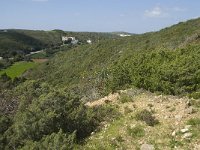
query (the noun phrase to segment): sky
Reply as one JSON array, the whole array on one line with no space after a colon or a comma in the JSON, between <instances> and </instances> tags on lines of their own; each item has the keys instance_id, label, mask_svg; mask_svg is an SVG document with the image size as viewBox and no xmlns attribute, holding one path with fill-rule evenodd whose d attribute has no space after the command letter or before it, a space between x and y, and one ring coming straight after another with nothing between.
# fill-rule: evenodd
<instances>
[{"instance_id":1,"label":"sky","mask_svg":"<svg viewBox=\"0 0 200 150\"><path fill-rule=\"evenodd\" d=\"M161 29L186 20L200 17L200 0L0 0L0 29L23 29L46 30L61 29L67 31L84 31L107 32L122 31L134 33L141 33L153 31L157 31Z\"/></svg>"}]
</instances>

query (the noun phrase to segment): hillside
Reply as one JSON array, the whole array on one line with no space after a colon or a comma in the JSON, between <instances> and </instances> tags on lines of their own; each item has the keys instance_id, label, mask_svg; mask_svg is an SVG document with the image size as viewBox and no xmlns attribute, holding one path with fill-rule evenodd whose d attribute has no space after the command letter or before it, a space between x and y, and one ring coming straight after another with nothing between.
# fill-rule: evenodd
<instances>
[{"instance_id":1,"label":"hillside","mask_svg":"<svg viewBox=\"0 0 200 150\"><path fill-rule=\"evenodd\" d=\"M61 47L54 57L30 70L26 72L20 77L12 79L5 74L1 75L0 82L0 149L100 149L137 149L143 147L148 146L152 149L171 149L175 148L190 149L190 147L198 149L199 143L199 110L200 86L200 19L194 19L166 28L160 31L120 38L109 37L92 44L85 44L66 50L66 47ZM37 40L42 41L39 37Z\"/></svg>"},{"instance_id":2,"label":"hillside","mask_svg":"<svg viewBox=\"0 0 200 150\"><path fill-rule=\"evenodd\" d=\"M174 95L181 94L185 95L190 94L199 95L199 70L200 66L199 53L199 43L200 41L199 34L200 19L193 20L170 27L154 33L148 33L125 38L106 40L94 45L88 45L76 48L65 53L61 53L56 56L45 65L42 66L33 72L30 76L34 77L34 79L40 78L40 81L45 81L54 86L64 87L69 90L71 89L80 94L80 93L91 96L91 92L95 96L102 95L103 93L107 94L114 90L133 85L140 88L144 88L153 92L156 91L160 91L165 93Z\"/></svg>"},{"instance_id":3,"label":"hillside","mask_svg":"<svg viewBox=\"0 0 200 150\"><path fill-rule=\"evenodd\" d=\"M17 54L14 53L19 53L26 54L30 52L31 51L35 51L40 50L45 48L49 48L58 46L62 45L61 36L73 36L77 38L80 42L85 43L89 39L90 39L94 42L96 42L100 40L112 38L116 37L118 36L107 33L103 33L85 32L67 32L60 30L47 31L33 30L27 30L13 29L10 29L6 30L0 30L0 56L10 56L10 57Z\"/></svg>"},{"instance_id":4,"label":"hillside","mask_svg":"<svg viewBox=\"0 0 200 150\"><path fill-rule=\"evenodd\" d=\"M62 43L61 40L61 34L58 32L51 31L51 32L40 31L22 30L6 30L6 32L0 32L0 55L5 57L6 55L11 56L13 56L15 52L16 53L25 53L25 54L31 51L36 51L42 49L46 47L50 47L52 45L57 45Z\"/></svg>"}]
</instances>

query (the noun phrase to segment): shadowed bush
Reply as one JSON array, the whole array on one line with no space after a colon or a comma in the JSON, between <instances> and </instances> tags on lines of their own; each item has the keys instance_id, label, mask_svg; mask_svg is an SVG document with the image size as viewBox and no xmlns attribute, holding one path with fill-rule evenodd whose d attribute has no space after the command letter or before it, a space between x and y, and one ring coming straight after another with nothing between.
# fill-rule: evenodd
<instances>
[{"instance_id":1,"label":"shadowed bush","mask_svg":"<svg viewBox=\"0 0 200 150\"><path fill-rule=\"evenodd\" d=\"M154 126L158 124L159 122L153 115L151 112L145 109L146 110L143 110L139 112L137 112L135 116L136 120L144 121L147 125L152 126Z\"/></svg>"}]
</instances>

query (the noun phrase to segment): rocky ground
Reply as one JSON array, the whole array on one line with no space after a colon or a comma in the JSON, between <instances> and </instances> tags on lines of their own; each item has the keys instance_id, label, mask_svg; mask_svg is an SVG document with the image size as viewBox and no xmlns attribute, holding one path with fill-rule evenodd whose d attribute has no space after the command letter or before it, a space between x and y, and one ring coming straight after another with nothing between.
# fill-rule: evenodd
<instances>
[{"instance_id":1,"label":"rocky ground","mask_svg":"<svg viewBox=\"0 0 200 150\"><path fill-rule=\"evenodd\" d=\"M200 150L200 113L199 108L200 100L195 100L184 97L169 96L159 95L140 90L132 89L121 91L117 93L111 94L101 99L86 103L87 107L95 107L101 105L113 106L123 115L117 119L116 119L111 122L107 122L103 123L103 127L98 131L94 132L83 147L83 149L127 149L134 150L132 149L151 150L157 149L164 150L172 149L183 150ZM143 113L143 120L137 120L137 114L140 114ZM148 112L153 116L144 116L148 114L143 112ZM156 123L152 125L151 123L156 120Z\"/></svg>"}]
</instances>

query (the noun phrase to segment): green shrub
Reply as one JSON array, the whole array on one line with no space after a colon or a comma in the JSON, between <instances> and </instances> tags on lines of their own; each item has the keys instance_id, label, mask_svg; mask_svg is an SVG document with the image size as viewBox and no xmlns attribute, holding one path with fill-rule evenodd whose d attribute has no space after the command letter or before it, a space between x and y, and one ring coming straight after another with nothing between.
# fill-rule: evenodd
<instances>
[{"instance_id":1,"label":"green shrub","mask_svg":"<svg viewBox=\"0 0 200 150\"><path fill-rule=\"evenodd\" d=\"M191 118L193 119L189 119L187 122L187 124L195 126L200 126L200 118Z\"/></svg>"},{"instance_id":2,"label":"green shrub","mask_svg":"<svg viewBox=\"0 0 200 150\"><path fill-rule=\"evenodd\" d=\"M200 92L194 92L190 94L189 97L196 99L199 99L200 97Z\"/></svg>"},{"instance_id":3,"label":"green shrub","mask_svg":"<svg viewBox=\"0 0 200 150\"><path fill-rule=\"evenodd\" d=\"M170 148L174 148L173 149L178 146L183 146L183 143L182 142L177 140L173 137L172 137L169 142L170 142L169 145L170 143Z\"/></svg>"},{"instance_id":4,"label":"green shrub","mask_svg":"<svg viewBox=\"0 0 200 150\"><path fill-rule=\"evenodd\" d=\"M48 94L44 94L40 97L34 100L29 104L25 103L20 105L20 108L15 117L15 121L10 131L6 133L6 137L8 141L7 145L13 146L17 148L25 145L25 141L29 140L35 142L41 141L46 135L50 135L53 133L57 133L60 129L66 134L71 134L75 132L76 138L77 141L81 141L88 136L96 129L101 121L106 120L112 119L120 116L116 112L114 108L110 107L105 107L89 108L82 104L78 97L68 94L64 94L61 92L56 91L54 92L49 92ZM26 105L26 109L21 109L25 107L22 105Z\"/></svg>"},{"instance_id":5,"label":"green shrub","mask_svg":"<svg viewBox=\"0 0 200 150\"><path fill-rule=\"evenodd\" d=\"M154 126L158 124L159 122L153 115L151 112L145 109L139 112L137 112L135 116L136 120L144 121L147 125L152 126Z\"/></svg>"},{"instance_id":6,"label":"green shrub","mask_svg":"<svg viewBox=\"0 0 200 150\"><path fill-rule=\"evenodd\" d=\"M124 141L123 137L119 135L116 137L116 141L120 142L120 143Z\"/></svg>"},{"instance_id":7,"label":"green shrub","mask_svg":"<svg viewBox=\"0 0 200 150\"><path fill-rule=\"evenodd\" d=\"M127 114L132 112L134 110L131 109L127 106L125 106L124 109L124 114Z\"/></svg>"},{"instance_id":8,"label":"green shrub","mask_svg":"<svg viewBox=\"0 0 200 150\"><path fill-rule=\"evenodd\" d=\"M200 107L200 99L196 99L198 100L191 100L191 105L195 106L196 107Z\"/></svg>"},{"instance_id":9,"label":"green shrub","mask_svg":"<svg viewBox=\"0 0 200 150\"><path fill-rule=\"evenodd\" d=\"M72 150L74 146L75 140L75 133L70 134L72 135L67 135L61 130L57 133L52 133L51 135L45 136L38 142L28 141L22 149L23 150L33 150L38 149L43 150L41 149L56 150Z\"/></svg>"},{"instance_id":10,"label":"green shrub","mask_svg":"<svg viewBox=\"0 0 200 150\"><path fill-rule=\"evenodd\" d=\"M129 135L135 138L139 137L143 137L145 135L145 131L142 126L138 125L132 128L129 126L127 127L127 131Z\"/></svg>"},{"instance_id":11,"label":"green shrub","mask_svg":"<svg viewBox=\"0 0 200 150\"><path fill-rule=\"evenodd\" d=\"M193 119L189 119L187 122L187 124L192 125L192 129L191 130L193 139L194 138L198 138L199 140L200 136L200 118L191 118Z\"/></svg>"},{"instance_id":12,"label":"green shrub","mask_svg":"<svg viewBox=\"0 0 200 150\"><path fill-rule=\"evenodd\" d=\"M110 121L114 119L117 119L121 117L121 115L118 111L116 107L111 105L102 105L104 106L100 106L93 108L93 112L96 119L97 117L97 120L106 121Z\"/></svg>"},{"instance_id":13,"label":"green shrub","mask_svg":"<svg viewBox=\"0 0 200 150\"><path fill-rule=\"evenodd\" d=\"M124 93L123 93L121 94L120 95L120 102L124 103L131 102L133 101L131 97L128 95Z\"/></svg>"}]
</instances>

